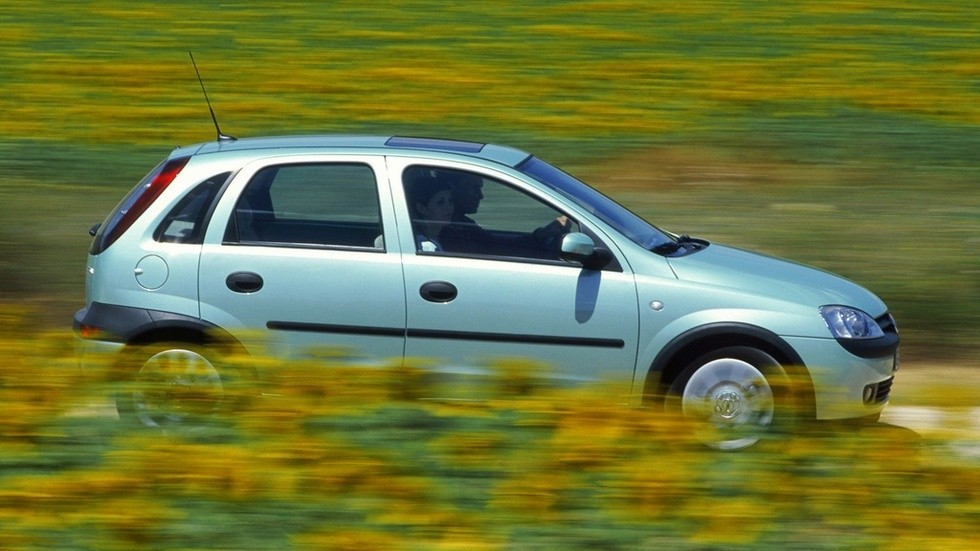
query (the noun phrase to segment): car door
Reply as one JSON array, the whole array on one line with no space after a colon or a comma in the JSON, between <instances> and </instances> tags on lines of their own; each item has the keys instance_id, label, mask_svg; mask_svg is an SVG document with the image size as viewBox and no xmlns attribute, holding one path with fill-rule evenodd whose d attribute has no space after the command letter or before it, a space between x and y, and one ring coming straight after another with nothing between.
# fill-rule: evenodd
<instances>
[{"instance_id":1,"label":"car door","mask_svg":"<svg viewBox=\"0 0 980 551\"><path fill-rule=\"evenodd\" d=\"M359 363L400 362L404 347L405 292L388 183L382 158L366 156L298 156L276 158L250 164L239 173L217 206L202 252L200 266L201 317L227 329L254 352L262 352L265 345L272 354L286 356L325 355Z\"/></svg>"},{"instance_id":2,"label":"car door","mask_svg":"<svg viewBox=\"0 0 980 551\"><path fill-rule=\"evenodd\" d=\"M448 371L477 372L503 359L523 359L545 368L543 373L559 379L592 380L611 374L624 378L632 377L636 358L638 313L634 278L624 263L614 262L604 270L587 270L579 265L559 260L557 254L561 234L572 230L589 231L585 224L537 195L515 178L489 171L388 157L389 171L394 183L401 179L402 185L392 185L399 209L407 301L407 330L406 357L425 359ZM468 192L479 196L478 205L463 197L466 192L455 186L452 192L457 208L463 208L439 234L439 251L425 246L404 230L420 226L413 187L422 178L461 179L479 187Z\"/></svg>"}]
</instances>

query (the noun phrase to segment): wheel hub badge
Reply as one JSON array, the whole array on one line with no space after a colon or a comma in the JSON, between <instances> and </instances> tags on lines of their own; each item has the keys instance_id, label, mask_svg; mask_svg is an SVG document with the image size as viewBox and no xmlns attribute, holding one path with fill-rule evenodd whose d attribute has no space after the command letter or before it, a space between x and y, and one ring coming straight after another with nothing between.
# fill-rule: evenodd
<instances>
[{"instance_id":1,"label":"wheel hub badge","mask_svg":"<svg viewBox=\"0 0 980 551\"><path fill-rule=\"evenodd\" d=\"M738 415L742 404L742 399L740 395L733 391L725 391L715 396L714 413L726 419L732 419Z\"/></svg>"}]
</instances>

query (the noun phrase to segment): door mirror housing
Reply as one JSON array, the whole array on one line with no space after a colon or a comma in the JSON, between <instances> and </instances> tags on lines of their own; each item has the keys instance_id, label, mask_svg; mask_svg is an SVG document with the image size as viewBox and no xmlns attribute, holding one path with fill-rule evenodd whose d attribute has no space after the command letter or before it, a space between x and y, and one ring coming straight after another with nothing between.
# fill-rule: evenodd
<instances>
[{"instance_id":1,"label":"door mirror housing","mask_svg":"<svg viewBox=\"0 0 980 551\"><path fill-rule=\"evenodd\" d=\"M612 257L611 253L604 248L596 246L594 240L586 234L577 232L573 232L565 235L562 239L560 249L560 258L567 262L575 262L580 263L587 269L598 270L607 265Z\"/></svg>"}]
</instances>

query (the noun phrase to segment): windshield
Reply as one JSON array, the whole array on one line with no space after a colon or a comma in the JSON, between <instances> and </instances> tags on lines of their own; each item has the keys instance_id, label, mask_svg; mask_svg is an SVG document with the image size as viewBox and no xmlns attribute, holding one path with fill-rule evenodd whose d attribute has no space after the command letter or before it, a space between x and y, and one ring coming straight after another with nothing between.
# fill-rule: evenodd
<instances>
[{"instance_id":1,"label":"windshield","mask_svg":"<svg viewBox=\"0 0 980 551\"><path fill-rule=\"evenodd\" d=\"M568 174L542 160L532 156L520 164L517 169L552 189L561 193L589 212L614 228L632 241L649 250L674 241L671 237L616 202Z\"/></svg>"}]
</instances>

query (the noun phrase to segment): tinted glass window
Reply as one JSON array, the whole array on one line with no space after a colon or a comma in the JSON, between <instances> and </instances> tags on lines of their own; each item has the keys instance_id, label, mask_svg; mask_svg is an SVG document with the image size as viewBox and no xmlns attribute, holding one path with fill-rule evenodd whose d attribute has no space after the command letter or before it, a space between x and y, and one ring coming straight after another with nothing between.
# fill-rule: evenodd
<instances>
[{"instance_id":1,"label":"tinted glass window","mask_svg":"<svg viewBox=\"0 0 980 551\"><path fill-rule=\"evenodd\" d=\"M230 173L224 173L212 177L195 187L174 206L154 233L154 239L161 242L185 243L198 244L202 243L207 216L221 186L227 179Z\"/></svg>"},{"instance_id":2,"label":"tinted glass window","mask_svg":"<svg viewBox=\"0 0 980 551\"><path fill-rule=\"evenodd\" d=\"M539 159L532 157L516 168L547 186L563 194L617 230L632 241L647 249L652 249L660 245L673 241L671 237L606 196L557 168Z\"/></svg>"},{"instance_id":3,"label":"tinted glass window","mask_svg":"<svg viewBox=\"0 0 980 551\"><path fill-rule=\"evenodd\" d=\"M501 181L470 172L432 167L417 166L408 168L402 176L415 231L417 251L427 253L449 253L529 259L557 260L561 239L567 232L578 231L578 224L552 206ZM448 196L449 206L444 202Z\"/></svg>"},{"instance_id":4,"label":"tinted glass window","mask_svg":"<svg viewBox=\"0 0 980 551\"><path fill-rule=\"evenodd\" d=\"M249 183L238 202L226 240L254 244L383 248L380 238L382 231L376 176L368 165L352 164L299 164L268 167L258 172Z\"/></svg>"}]
</instances>

